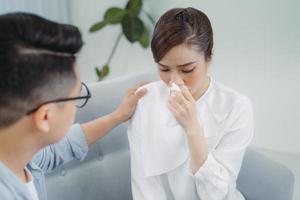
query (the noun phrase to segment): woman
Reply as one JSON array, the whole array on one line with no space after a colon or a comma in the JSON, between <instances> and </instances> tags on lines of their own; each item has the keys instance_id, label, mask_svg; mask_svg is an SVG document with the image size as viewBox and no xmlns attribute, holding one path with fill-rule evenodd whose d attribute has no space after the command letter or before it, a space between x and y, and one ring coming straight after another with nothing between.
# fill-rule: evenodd
<instances>
[{"instance_id":1,"label":"woman","mask_svg":"<svg viewBox=\"0 0 300 200\"><path fill-rule=\"evenodd\" d=\"M245 198L236 188L236 182L245 151L253 136L253 116L251 103L247 97L216 82L208 74L208 69L212 59L213 43L213 31L208 17L202 12L194 8L172 9L161 16L155 27L151 45L153 54L161 81L154 82L144 86L149 93L139 102L135 113L130 122L128 133L131 153L132 191L134 199L141 200L167 200L171 199L186 200L240 200Z\"/></svg>"}]
</instances>

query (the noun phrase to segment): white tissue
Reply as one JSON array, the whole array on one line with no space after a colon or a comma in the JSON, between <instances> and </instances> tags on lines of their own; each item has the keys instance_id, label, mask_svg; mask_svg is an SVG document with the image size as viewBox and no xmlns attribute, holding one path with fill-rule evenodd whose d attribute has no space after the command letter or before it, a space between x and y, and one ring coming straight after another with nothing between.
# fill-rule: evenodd
<instances>
[{"instance_id":1,"label":"white tissue","mask_svg":"<svg viewBox=\"0 0 300 200\"><path fill-rule=\"evenodd\" d=\"M169 112L167 121L166 122L167 127L173 127L178 125L178 123L175 118L171 112ZM169 93L171 96L175 93L174 92L178 91L182 91L181 90L177 84L173 82L169 88Z\"/></svg>"},{"instance_id":2,"label":"white tissue","mask_svg":"<svg viewBox=\"0 0 300 200\"><path fill-rule=\"evenodd\" d=\"M173 82L171 85L172 86L168 89L170 89L170 93L168 94L173 95L171 94L177 91L181 91L179 87L176 83Z\"/></svg>"}]
</instances>

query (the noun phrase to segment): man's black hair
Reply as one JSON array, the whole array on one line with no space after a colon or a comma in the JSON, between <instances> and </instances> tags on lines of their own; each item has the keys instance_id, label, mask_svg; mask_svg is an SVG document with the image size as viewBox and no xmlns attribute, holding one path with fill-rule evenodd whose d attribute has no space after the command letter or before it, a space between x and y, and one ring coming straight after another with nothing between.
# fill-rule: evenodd
<instances>
[{"instance_id":1,"label":"man's black hair","mask_svg":"<svg viewBox=\"0 0 300 200\"><path fill-rule=\"evenodd\" d=\"M0 15L0 129L13 124L26 115L27 111L44 102L56 98L67 97L73 89L77 79L74 69L75 61L75 54L79 52L83 44L80 32L75 26L56 23L33 14L23 13L9 13L11 14Z\"/></svg>"}]
</instances>

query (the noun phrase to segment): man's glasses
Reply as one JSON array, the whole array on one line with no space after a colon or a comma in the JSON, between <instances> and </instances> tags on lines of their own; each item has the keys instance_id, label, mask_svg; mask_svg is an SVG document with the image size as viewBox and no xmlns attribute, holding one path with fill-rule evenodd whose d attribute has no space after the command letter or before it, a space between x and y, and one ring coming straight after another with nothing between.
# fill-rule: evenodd
<instances>
[{"instance_id":1,"label":"man's glasses","mask_svg":"<svg viewBox=\"0 0 300 200\"><path fill-rule=\"evenodd\" d=\"M26 114L29 115L35 112L42 106L46 104L52 103L56 103L68 101L76 101L76 106L77 108L81 108L85 106L90 98L91 98L91 94L88 88L85 83L82 82L81 85L81 89L80 96L76 97L65 98L61 98L49 101L47 101L41 104L35 108L27 112Z\"/></svg>"}]
</instances>

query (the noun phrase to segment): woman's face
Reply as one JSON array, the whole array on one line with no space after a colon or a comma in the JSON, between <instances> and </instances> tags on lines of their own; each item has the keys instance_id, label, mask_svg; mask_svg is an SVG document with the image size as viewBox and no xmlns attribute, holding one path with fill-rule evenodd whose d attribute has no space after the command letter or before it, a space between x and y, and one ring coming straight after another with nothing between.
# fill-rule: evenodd
<instances>
[{"instance_id":1,"label":"woman's face","mask_svg":"<svg viewBox=\"0 0 300 200\"><path fill-rule=\"evenodd\" d=\"M167 53L158 63L158 69L159 75L161 80L165 82L166 85L170 86L173 82L179 85L184 83L188 88L196 100L199 96L199 93L203 92L203 87L206 87L207 83L209 79L207 75L207 70L210 62L205 60L204 54L190 47L185 44L177 45L167 52Z\"/></svg>"}]
</instances>

